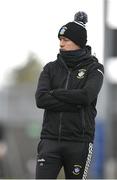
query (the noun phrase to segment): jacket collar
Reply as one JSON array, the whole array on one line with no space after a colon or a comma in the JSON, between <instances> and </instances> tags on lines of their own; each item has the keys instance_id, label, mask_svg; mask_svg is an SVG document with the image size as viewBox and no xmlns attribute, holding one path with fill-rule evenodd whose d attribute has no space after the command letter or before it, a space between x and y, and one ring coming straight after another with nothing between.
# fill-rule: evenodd
<instances>
[{"instance_id":1,"label":"jacket collar","mask_svg":"<svg viewBox=\"0 0 117 180\"><path fill-rule=\"evenodd\" d=\"M91 55L91 47L90 46L86 46L85 49L82 50L86 53L82 53L81 55L75 57L75 62L77 59L77 65L71 70L74 70L79 67L85 66L94 62L94 61L98 61L96 57L95 59L95 57ZM60 52L57 56L57 59L58 63L62 64L69 72L69 69L67 65L67 63L65 63L65 59L62 58L64 58L61 54ZM74 59L73 60L74 62Z\"/></svg>"}]
</instances>

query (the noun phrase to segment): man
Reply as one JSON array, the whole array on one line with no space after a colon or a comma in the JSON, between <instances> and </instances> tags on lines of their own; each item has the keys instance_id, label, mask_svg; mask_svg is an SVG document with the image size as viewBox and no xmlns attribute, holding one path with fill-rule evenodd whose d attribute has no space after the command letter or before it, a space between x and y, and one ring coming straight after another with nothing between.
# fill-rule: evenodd
<instances>
[{"instance_id":1,"label":"man","mask_svg":"<svg viewBox=\"0 0 117 180\"><path fill-rule=\"evenodd\" d=\"M75 16L74 21L70 22L65 25L59 30L58 37L60 41L60 51L57 56L57 60L49 63L45 66L40 76L36 93L36 103L38 108L45 109L42 128L41 135L41 139L38 145L37 151L38 151L37 159L36 172L36 179L53 179L57 178L57 176L62 166L64 167L65 175L66 179L86 179L88 168L91 160L94 136L95 129L95 125L96 107L97 97L102 85L103 81L103 74L104 70L103 66L98 62L97 58L91 55L91 47L86 45L87 39L87 33L85 25L87 21L87 14L83 12L78 12Z\"/></svg>"}]
</instances>

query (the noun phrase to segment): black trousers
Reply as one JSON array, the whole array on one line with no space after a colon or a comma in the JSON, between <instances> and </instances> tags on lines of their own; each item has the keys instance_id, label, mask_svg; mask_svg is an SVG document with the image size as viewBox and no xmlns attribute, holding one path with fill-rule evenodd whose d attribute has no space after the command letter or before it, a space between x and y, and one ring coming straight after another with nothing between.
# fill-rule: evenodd
<instances>
[{"instance_id":1,"label":"black trousers","mask_svg":"<svg viewBox=\"0 0 117 180\"><path fill-rule=\"evenodd\" d=\"M68 179L86 179L88 171L88 168L90 164L92 154L93 144L91 143L83 142L79 142L59 141L44 139L39 142L37 150L38 154L37 154L36 173L36 179L56 179L59 173L62 166L64 167L65 174L65 178Z\"/></svg>"}]
</instances>

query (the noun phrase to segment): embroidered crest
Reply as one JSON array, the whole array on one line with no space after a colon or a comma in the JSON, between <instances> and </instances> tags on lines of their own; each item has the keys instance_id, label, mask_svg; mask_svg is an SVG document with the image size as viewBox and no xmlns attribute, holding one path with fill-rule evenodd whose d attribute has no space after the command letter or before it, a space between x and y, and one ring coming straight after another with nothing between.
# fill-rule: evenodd
<instances>
[{"instance_id":1,"label":"embroidered crest","mask_svg":"<svg viewBox=\"0 0 117 180\"><path fill-rule=\"evenodd\" d=\"M84 78L84 77L86 70L87 69L81 69L78 71L77 78L80 79Z\"/></svg>"},{"instance_id":2,"label":"embroidered crest","mask_svg":"<svg viewBox=\"0 0 117 180\"><path fill-rule=\"evenodd\" d=\"M43 159L38 159L37 162L39 162L40 166L43 166L45 162L45 159L41 158Z\"/></svg>"},{"instance_id":3,"label":"embroidered crest","mask_svg":"<svg viewBox=\"0 0 117 180\"><path fill-rule=\"evenodd\" d=\"M74 165L73 174L78 175L79 174L82 167L79 165Z\"/></svg>"},{"instance_id":4,"label":"embroidered crest","mask_svg":"<svg viewBox=\"0 0 117 180\"><path fill-rule=\"evenodd\" d=\"M67 27L63 26L65 27L62 27L60 31L60 35L64 35L64 34L67 29Z\"/></svg>"}]
</instances>

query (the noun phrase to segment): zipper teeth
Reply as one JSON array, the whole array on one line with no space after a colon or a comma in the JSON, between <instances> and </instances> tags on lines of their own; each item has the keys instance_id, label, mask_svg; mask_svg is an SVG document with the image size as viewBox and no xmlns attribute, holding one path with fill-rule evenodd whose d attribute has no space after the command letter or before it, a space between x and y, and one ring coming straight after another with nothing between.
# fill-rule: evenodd
<instances>
[{"instance_id":1,"label":"zipper teeth","mask_svg":"<svg viewBox=\"0 0 117 180\"><path fill-rule=\"evenodd\" d=\"M63 113L61 111L60 115L60 119L59 130L59 140L60 142L61 132L61 125L62 117ZM67 89L70 75L70 71L68 71L67 79L66 82L65 89Z\"/></svg>"},{"instance_id":2,"label":"zipper teeth","mask_svg":"<svg viewBox=\"0 0 117 180\"><path fill-rule=\"evenodd\" d=\"M83 136L85 132L85 120L84 113L84 109L82 109L82 119L83 131Z\"/></svg>"},{"instance_id":3,"label":"zipper teeth","mask_svg":"<svg viewBox=\"0 0 117 180\"><path fill-rule=\"evenodd\" d=\"M65 89L67 89L68 85L68 83L70 75L70 71L68 71L67 81L66 82Z\"/></svg>"},{"instance_id":4,"label":"zipper teeth","mask_svg":"<svg viewBox=\"0 0 117 180\"><path fill-rule=\"evenodd\" d=\"M61 129L61 125L62 113L60 113L60 118L59 131L59 141L60 141Z\"/></svg>"}]
</instances>

